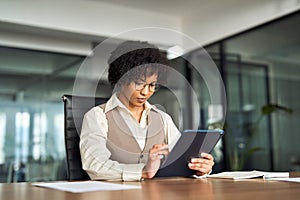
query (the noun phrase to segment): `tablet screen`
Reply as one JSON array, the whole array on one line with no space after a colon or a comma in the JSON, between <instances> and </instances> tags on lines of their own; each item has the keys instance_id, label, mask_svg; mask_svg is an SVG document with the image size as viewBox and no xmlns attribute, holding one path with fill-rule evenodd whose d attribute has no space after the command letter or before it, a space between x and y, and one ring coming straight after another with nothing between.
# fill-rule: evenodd
<instances>
[{"instance_id":1,"label":"tablet screen","mask_svg":"<svg viewBox=\"0 0 300 200\"><path fill-rule=\"evenodd\" d=\"M160 177L183 176L191 176L195 174L195 171L188 168L188 164L189 160L193 157L199 157L202 152L211 153L212 150L223 135L225 131L221 130L184 130L181 136L168 156L163 160L162 160L160 168L154 177Z\"/></svg>"}]
</instances>

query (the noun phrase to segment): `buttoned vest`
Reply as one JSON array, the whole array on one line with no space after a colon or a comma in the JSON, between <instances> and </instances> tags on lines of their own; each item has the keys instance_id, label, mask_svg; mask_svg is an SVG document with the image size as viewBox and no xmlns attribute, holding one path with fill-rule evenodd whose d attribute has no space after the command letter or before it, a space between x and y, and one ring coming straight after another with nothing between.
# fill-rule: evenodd
<instances>
[{"instance_id":1,"label":"buttoned vest","mask_svg":"<svg viewBox=\"0 0 300 200\"><path fill-rule=\"evenodd\" d=\"M164 127L163 122L162 116L158 112L153 109L150 110L148 117L148 126L147 135L144 148L141 151L140 147L125 121L117 109L116 108L106 112L106 116L108 124L108 132L106 145L111 153L110 159L126 164L130 164L145 163L147 162L149 150L153 147L154 144L160 144L164 143L165 139ZM99 105L104 111L105 104Z\"/></svg>"}]
</instances>

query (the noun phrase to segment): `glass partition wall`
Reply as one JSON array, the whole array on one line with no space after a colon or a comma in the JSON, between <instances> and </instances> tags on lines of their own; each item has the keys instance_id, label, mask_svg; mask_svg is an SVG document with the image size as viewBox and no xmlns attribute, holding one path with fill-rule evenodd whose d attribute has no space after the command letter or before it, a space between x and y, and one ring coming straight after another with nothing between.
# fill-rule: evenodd
<instances>
[{"instance_id":1,"label":"glass partition wall","mask_svg":"<svg viewBox=\"0 0 300 200\"><path fill-rule=\"evenodd\" d=\"M299 105L300 95L298 91L300 84L300 29L298 25L300 24L300 13L298 12L255 28L223 40L214 44L205 47L220 68L226 89L227 101L228 104L225 128L226 132L224 139L224 154L226 158L223 170L249 170L254 169L258 170L281 171L295 171L300 169L300 149L298 143L300 136L298 133L300 115L299 114Z\"/></svg>"},{"instance_id":2,"label":"glass partition wall","mask_svg":"<svg viewBox=\"0 0 300 200\"><path fill-rule=\"evenodd\" d=\"M239 59L232 57L230 58L226 58L226 62L224 62L224 75L226 76L228 108L227 112L226 129L228 136L226 138L228 161L228 167L233 170L249 170L258 168L262 170L271 170L272 156L272 149L270 149L270 144L272 141L272 136L270 133L269 120L269 116L263 116L261 110L263 106L269 105L269 86L268 88L267 66L254 63L246 63ZM256 155L251 157L252 152Z\"/></svg>"}]
</instances>

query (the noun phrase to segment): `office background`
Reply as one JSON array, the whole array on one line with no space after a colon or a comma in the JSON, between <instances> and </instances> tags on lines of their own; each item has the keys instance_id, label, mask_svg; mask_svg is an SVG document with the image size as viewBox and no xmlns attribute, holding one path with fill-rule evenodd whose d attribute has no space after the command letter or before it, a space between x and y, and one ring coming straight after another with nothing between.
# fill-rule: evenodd
<instances>
[{"instance_id":1,"label":"office background","mask_svg":"<svg viewBox=\"0 0 300 200\"><path fill-rule=\"evenodd\" d=\"M220 70L225 86L227 98L227 110L225 122L226 136L214 152L216 160L215 171L243 169L252 169L272 171L300 171L300 155L298 127L299 115L299 72L300 24L299 1L240 1L234 0L220 1L187 1L183 6L178 0L170 6L169 1L146 3L140 3L133 1L116 1L84 0L65 1L50 2L24 1L20 2L0 1L0 178L0 182L65 180L65 163L63 111L62 94L71 94L76 74L82 63L95 46L107 38L128 30L145 27L162 27L182 32L202 44ZM200 113L193 113L193 109L187 106L182 113L177 113L178 101L189 102L188 95L183 95L178 100L168 89L163 89L152 98L153 102L159 102L169 112L180 129L187 127L195 114L200 118L200 128L218 128L218 123L209 121L210 96L202 77L193 72L193 67L182 58L171 59L172 66L186 77L197 91L198 102L201 106ZM148 35L149 40L163 46L173 46L174 38L160 37ZM111 90L106 80L100 80L101 90L96 93L100 96L109 96ZM201 47L184 53L195 62L201 54ZM130 39L145 39L139 34ZM183 9L190 9L189 13L184 15ZM261 110L264 105L267 110L264 115Z\"/></svg>"}]
</instances>

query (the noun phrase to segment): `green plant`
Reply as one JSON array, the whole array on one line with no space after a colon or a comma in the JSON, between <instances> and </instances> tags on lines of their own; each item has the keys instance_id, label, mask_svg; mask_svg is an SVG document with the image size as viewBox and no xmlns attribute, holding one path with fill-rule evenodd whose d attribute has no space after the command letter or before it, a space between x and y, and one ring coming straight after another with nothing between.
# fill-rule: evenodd
<instances>
[{"instance_id":1,"label":"green plant","mask_svg":"<svg viewBox=\"0 0 300 200\"><path fill-rule=\"evenodd\" d=\"M229 151L229 161L231 170L242 170L244 167L245 163L249 157L255 153L264 149L263 147L251 147L251 144L256 134L257 134L259 125L264 117L271 114L275 112L282 112L291 114L293 112L292 109L276 104L268 104L261 107L261 111L259 116L257 120L255 122L244 127L244 131L248 133L249 136L244 146L243 151L239 151L238 147L235 144Z\"/></svg>"}]
</instances>

